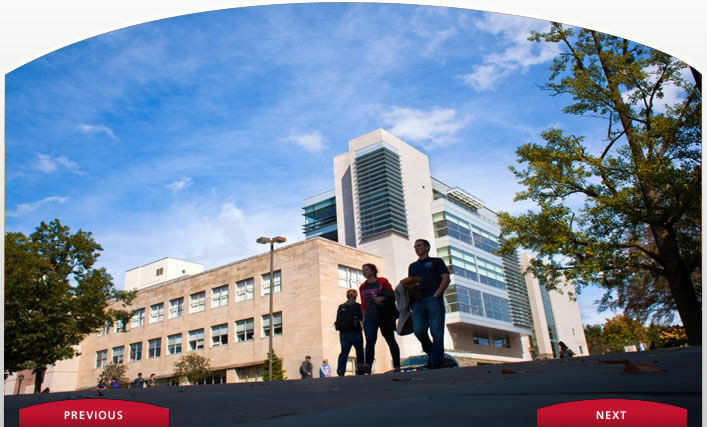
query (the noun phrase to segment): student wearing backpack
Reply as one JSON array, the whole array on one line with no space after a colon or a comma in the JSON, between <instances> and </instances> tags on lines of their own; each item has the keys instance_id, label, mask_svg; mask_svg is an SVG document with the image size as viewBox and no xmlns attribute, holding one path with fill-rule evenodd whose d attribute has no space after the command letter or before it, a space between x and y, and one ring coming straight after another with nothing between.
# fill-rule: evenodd
<instances>
[{"instance_id":1,"label":"student wearing backpack","mask_svg":"<svg viewBox=\"0 0 707 427\"><path fill-rule=\"evenodd\" d=\"M361 329L361 321L362 317L361 305L356 302L357 295L357 291L353 289L349 289L346 293L347 301L338 307L335 328L339 331L340 335L341 352L338 358L337 373L340 376L344 376L349 353L352 346L355 348L358 365L364 363L363 340ZM362 373L357 365L356 373L357 375Z\"/></svg>"},{"instance_id":2,"label":"student wearing backpack","mask_svg":"<svg viewBox=\"0 0 707 427\"><path fill-rule=\"evenodd\" d=\"M377 278L377 267L372 264L365 264L361 267L366 280L360 287L359 291L361 295L361 306L364 316L363 326L366 339L365 356L365 370L369 374L374 360L375 345L379 328L387 343L393 360L393 366L396 370L400 368L400 351L394 335L395 327L395 321L398 316L398 312L395 305L395 298L393 288L386 278Z\"/></svg>"}]
</instances>

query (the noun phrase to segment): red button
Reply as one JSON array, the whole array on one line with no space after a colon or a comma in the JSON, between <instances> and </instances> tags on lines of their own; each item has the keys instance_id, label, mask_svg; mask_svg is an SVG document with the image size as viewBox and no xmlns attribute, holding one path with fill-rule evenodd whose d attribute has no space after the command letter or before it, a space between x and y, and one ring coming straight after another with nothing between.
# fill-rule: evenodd
<instances>
[{"instance_id":1,"label":"red button","mask_svg":"<svg viewBox=\"0 0 707 427\"><path fill-rule=\"evenodd\" d=\"M169 409L137 402L106 399L85 399L83 400L69 400L52 402L30 406L19 410L19 427L72 426L76 425L87 426L113 426L128 427L149 425L151 427L169 427Z\"/></svg>"},{"instance_id":2,"label":"red button","mask_svg":"<svg viewBox=\"0 0 707 427\"><path fill-rule=\"evenodd\" d=\"M687 411L679 407L660 403L638 400L616 399L601 399L599 400L585 400L554 405L538 409L537 414L537 427L562 427L570 425L577 427L601 426L624 427L687 427Z\"/></svg>"}]
</instances>

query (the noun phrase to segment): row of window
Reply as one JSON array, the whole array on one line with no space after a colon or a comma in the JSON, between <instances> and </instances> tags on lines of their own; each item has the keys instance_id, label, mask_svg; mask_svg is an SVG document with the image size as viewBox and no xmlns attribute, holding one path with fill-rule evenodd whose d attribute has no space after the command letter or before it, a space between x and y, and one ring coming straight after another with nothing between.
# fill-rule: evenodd
<instances>
[{"instance_id":1,"label":"row of window","mask_svg":"<svg viewBox=\"0 0 707 427\"><path fill-rule=\"evenodd\" d=\"M254 339L255 319L251 318L234 321L234 342L246 342ZM216 347L228 345L228 323L210 326L210 347ZM187 335L187 350L192 351L202 350L205 345L205 330L202 328L189 331ZM174 355L182 353L182 332L167 336L167 355ZM162 337L147 340L147 359L159 358L162 353ZM137 362L143 358L143 342L129 343L129 362ZM273 313L273 336L282 335L283 331L282 312ZM123 363L125 346L112 347L111 362L116 363ZM107 364L108 356L108 348L96 352L96 368L103 368ZM262 337L268 337L270 332L270 315L261 315Z\"/></svg>"},{"instance_id":2,"label":"row of window","mask_svg":"<svg viewBox=\"0 0 707 427\"><path fill-rule=\"evenodd\" d=\"M479 345L510 348L511 347L509 337L507 336L495 336L491 337L487 334L483 333L475 333L473 337L473 343Z\"/></svg>"},{"instance_id":3,"label":"row of window","mask_svg":"<svg viewBox=\"0 0 707 427\"><path fill-rule=\"evenodd\" d=\"M249 278L235 283L235 303L254 299L254 278ZM211 288L211 308L223 307L229 304L229 284ZM201 291L189 295L189 313L196 313L205 311L206 303L206 291ZM185 297L180 297L169 300L167 318L170 319L177 318L183 315L185 310ZM161 302L149 306L149 323L156 323L164 320L165 312L165 304ZM140 327L144 325L146 320L146 307L134 309L130 327ZM261 296L269 295L270 283L270 273L262 275ZM282 287L280 271L274 271L273 293L280 293ZM110 331L112 324L108 323L99 331L99 335L107 335ZM118 320L114 326L115 332L125 332L125 326Z\"/></svg>"},{"instance_id":4,"label":"row of window","mask_svg":"<svg viewBox=\"0 0 707 427\"><path fill-rule=\"evenodd\" d=\"M486 230L445 211L433 214L433 225L435 237L449 236L479 248L485 251L493 253L499 248L498 237Z\"/></svg>"},{"instance_id":5,"label":"row of window","mask_svg":"<svg viewBox=\"0 0 707 427\"><path fill-rule=\"evenodd\" d=\"M450 273L489 285L495 287L502 289L506 289L504 270L503 266L497 264L475 255L451 246L437 248L437 254L450 268Z\"/></svg>"},{"instance_id":6,"label":"row of window","mask_svg":"<svg viewBox=\"0 0 707 427\"><path fill-rule=\"evenodd\" d=\"M449 311L453 313L457 311L486 317L507 322L511 322L511 317L509 303L507 299L481 292L479 290L467 288L463 286L453 285L448 287L445 293L445 301L447 302Z\"/></svg>"}]
</instances>

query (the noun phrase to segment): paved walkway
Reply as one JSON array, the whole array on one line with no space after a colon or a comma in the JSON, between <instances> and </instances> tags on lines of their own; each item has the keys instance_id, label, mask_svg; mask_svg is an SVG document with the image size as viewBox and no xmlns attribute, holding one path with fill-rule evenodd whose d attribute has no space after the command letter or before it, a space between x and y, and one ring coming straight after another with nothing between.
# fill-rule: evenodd
<instances>
[{"instance_id":1,"label":"paved walkway","mask_svg":"<svg viewBox=\"0 0 707 427\"><path fill-rule=\"evenodd\" d=\"M701 403L702 347L693 347L543 361L408 373L393 373L359 377L301 380L268 383L246 383L134 390L124 389L105 392L105 398L145 402L170 409L171 426L213 426L220 425L279 426L305 425L366 426L535 426L537 408L565 402L598 399L632 399L664 403L688 409L688 426L700 426L702 418ZM18 409L34 404L69 399L98 398L95 391L5 397L5 425L12 426L18 424ZM627 360L631 365L604 362Z\"/></svg>"}]
</instances>

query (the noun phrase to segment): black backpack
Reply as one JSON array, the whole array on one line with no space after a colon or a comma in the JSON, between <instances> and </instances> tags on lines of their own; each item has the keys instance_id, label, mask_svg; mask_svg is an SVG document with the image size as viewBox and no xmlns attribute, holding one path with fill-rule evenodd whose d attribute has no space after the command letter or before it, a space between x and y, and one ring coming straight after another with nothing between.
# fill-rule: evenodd
<instances>
[{"instance_id":1,"label":"black backpack","mask_svg":"<svg viewBox=\"0 0 707 427\"><path fill-rule=\"evenodd\" d=\"M360 323L361 319L359 318L360 310L358 304L349 305L347 304L343 304L338 307L336 320L334 325L336 329L341 332L347 332L356 330L360 330Z\"/></svg>"}]
</instances>

